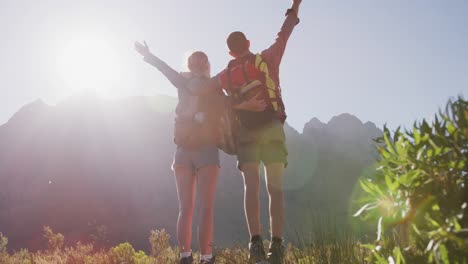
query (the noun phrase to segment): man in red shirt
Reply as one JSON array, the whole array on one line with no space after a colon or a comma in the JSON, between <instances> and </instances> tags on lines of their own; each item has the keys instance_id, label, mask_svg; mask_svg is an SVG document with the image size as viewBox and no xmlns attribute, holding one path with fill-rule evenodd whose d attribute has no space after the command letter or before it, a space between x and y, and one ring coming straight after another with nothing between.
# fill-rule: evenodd
<instances>
[{"instance_id":1,"label":"man in red shirt","mask_svg":"<svg viewBox=\"0 0 468 264\"><path fill-rule=\"evenodd\" d=\"M286 116L281 97L279 70L281 61L289 38L295 26L299 23L298 14L301 0L293 0L291 8L287 10L285 20L275 42L268 48L256 55L250 51L250 42L242 32L234 32L229 35L227 43L231 54L234 58L225 70L206 83L193 85L209 89L224 89L232 99L233 107L240 117L241 128L239 133L237 155L239 168L242 172L245 186L244 201L246 218L251 239L249 245L250 254L248 259L252 264L267 260L273 264L279 264L283 262L284 250L282 243L284 220L284 204L283 183L284 171L287 164L287 151L283 126ZM270 223L271 241L268 256L263 247L261 235L259 192L260 194L260 163L264 164L266 172L266 180L270 203Z\"/></svg>"}]
</instances>

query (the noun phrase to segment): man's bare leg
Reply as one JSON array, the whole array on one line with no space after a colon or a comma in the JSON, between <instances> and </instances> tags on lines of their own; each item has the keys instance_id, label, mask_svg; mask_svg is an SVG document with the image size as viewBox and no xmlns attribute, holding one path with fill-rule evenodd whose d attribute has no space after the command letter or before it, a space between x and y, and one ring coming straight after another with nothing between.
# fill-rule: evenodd
<instances>
[{"instance_id":1,"label":"man's bare leg","mask_svg":"<svg viewBox=\"0 0 468 264\"><path fill-rule=\"evenodd\" d=\"M284 215L284 198L283 183L285 167L283 163L274 163L265 166L266 170L266 183L269 196L270 223L270 233L272 237L282 238L285 218Z\"/></svg>"},{"instance_id":2,"label":"man's bare leg","mask_svg":"<svg viewBox=\"0 0 468 264\"><path fill-rule=\"evenodd\" d=\"M261 235L260 210L260 180L259 163L245 163L241 165L241 170L243 175L244 181L244 206L246 219L250 236Z\"/></svg>"}]
</instances>

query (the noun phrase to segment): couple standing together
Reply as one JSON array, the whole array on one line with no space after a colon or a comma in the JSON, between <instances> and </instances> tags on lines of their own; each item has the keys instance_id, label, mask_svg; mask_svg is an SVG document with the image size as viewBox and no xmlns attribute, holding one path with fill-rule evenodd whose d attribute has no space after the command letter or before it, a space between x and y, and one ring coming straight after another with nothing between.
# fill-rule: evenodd
<instances>
[{"instance_id":1,"label":"couple standing together","mask_svg":"<svg viewBox=\"0 0 468 264\"><path fill-rule=\"evenodd\" d=\"M223 104L222 95L227 94L229 105L239 118L240 126L236 142L238 163L244 179L244 204L246 219L250 236L249 251L249 263L265 262L275 264L283 263L284 249L282 242L284 219L284 206L283 183L284 171L287 164L287 153L283 125L286 117L280 91L279 68L289 38L295 26L299 23L298 14L301 0L293 0L291 8L287 10L285 20L274 44L257 55L250 52L250 42L242 32L232 32L227 39L229 54L234 58L223 71L214 77L210 77L210 65L207 55L202 52L194 52L188 59L189 72L179 73L173 69L151 52L146 44L135 43L135 49L143 56L145 61L158 69L177 88L179 100L176 110L176 118L174 136L177 149L174 158L173 168L176 180L179 202L179 213L177 227L177 235L180 251L180 264L193 264L191 248L195 188L199 196L200 205L198 233L201 252L200 263L216 263L212 252L213 230L213 212L216 186L220 166L217 142L219 127L219 112L216 105ZM264 163L269 201L271 242L266 254L261 236L260 211L260 163Z\"/></svg>"}]
</instances>

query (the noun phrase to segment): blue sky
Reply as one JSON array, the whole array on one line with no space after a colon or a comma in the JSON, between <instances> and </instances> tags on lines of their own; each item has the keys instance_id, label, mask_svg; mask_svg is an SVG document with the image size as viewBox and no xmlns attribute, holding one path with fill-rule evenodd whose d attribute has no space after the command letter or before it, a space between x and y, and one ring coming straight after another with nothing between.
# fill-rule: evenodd
<instances>
[{"instance_id":1,"label":"blue sky","mask_svg":"<svg viewBox=\"0 0 468 264\"><path fill-rule=\"evenodd\" d=\"M468 2L461 0L440 1L430 0L389 0L385 1L365 0L348 1L326 0L303 0L301 23L291 38L281 68L282 86L290 123L299 130L314 116L325 122L335 115L345 112L352 113L364 121L372 121L380 126L387 122L392 128L399 125L410 126L414 120L432 116L451 97L461 94L468 95ZM111 82L102 84L111 96L149 95L160 94L176 95L175 91L158 72L142 62L140 57L133 51L133 41L145 39L154 52L176 68L182 70L185 56L191 50L202 50L207 52L212 63L213 73L220 71L229 59L225 42L226 37L232 30L243 30L252 41L252 51L260 51L271 44L283 20L283 13L290 4L288 0L223 1L217 0L186 1L181 0L159 1L125 0L79 1L57 0L1 0L0 5L0 81L0 125L23 105L38 98L53 105L73 93L69 79L62 73L73 70L74 76L82 76L72 67L63 67L58 63L67 45L77 39L84 38L104 43L113 51L112 66L107 71L115 74ZM95 58L85 61L91 65L106 65L98 49ZM74 64L73 58L66 63Z\"/></svg>"}]
</instances>

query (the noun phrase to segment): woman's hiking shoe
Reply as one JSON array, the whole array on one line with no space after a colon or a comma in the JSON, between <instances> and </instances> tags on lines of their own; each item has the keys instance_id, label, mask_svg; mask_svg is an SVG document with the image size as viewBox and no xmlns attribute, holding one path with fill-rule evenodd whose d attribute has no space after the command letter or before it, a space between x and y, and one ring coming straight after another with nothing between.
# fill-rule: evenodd
<instances>
[{"instance_id":1,"label":"woman's hiking shoe","mask_svg":"<svg viewBox=\"0 0 468 264\"><path fill-rule=\"evenodd\" d=\"M200 264L214 264L215 262L215 257L213 256L210 260L206 261L208 260L204 260L200 261Z\"/></svg>"},{"instance_id":2,"label":"woman's hiking shoe","mask_svg":"<svg viewBox=\"0 0 468 264\"><path fill-rule=\"evenodd\" d=\"M261 239L249 243L249 263L253 264L256 263L265 263L266 257L265 249L264 249L262 240Z\"/></svg>"},{"instance_id":3,"label":"woman's hiking shoe","mask_svg":"<svg viewBox=\"0 0 468 264\"><path fill-rule=\"evenodd\" d=\"M267 261L272 264L283 264L285 249L281 242L271 242L269 248L269 252L267 255Z\"/></svg>"},{"instance_id":4,"label":"woman's hiking shoe","mask_svg":"<svg viewBox=\"0 0 468 264\"><path fill-rule=\"evenodd\" d=\"M193 264L193 256L189 256L189 257L180 258L179 263L180 264Z\"/></svg>"}]
</instances>

